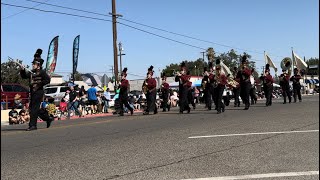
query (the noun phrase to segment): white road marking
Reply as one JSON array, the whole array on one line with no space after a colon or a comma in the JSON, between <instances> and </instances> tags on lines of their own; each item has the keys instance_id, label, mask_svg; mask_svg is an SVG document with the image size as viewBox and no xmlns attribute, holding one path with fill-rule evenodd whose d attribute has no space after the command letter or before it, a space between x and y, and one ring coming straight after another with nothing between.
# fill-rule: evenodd
<instances>
[{"instance_id":1,"label":"white road marking","mask_svg":"<svg viewBox=\"0 0 320 180\"><path fill-rule=\"evenodd\" d=\"M245 175L237 176L231 176L215 177L201 178L187 179L183 179L186 180L227 180L244 179L252 179L263 178L280 177L287 177L302 176L306 176L319 175L319 171L308 171L304 172L294 172L278 173L260 174Z\"/></svg>"},{"instance_id":2,"label":"white road marking","mask_svg":"<svg viewBox=\"0 0 320 180\"><path fill-rule=\"evenodd\" d=\"M200 136L195 136L187 137L192 139L199 138L208 138L221 137L238 136L256 135L273 134L280 134L297 133L306 133L315 132L319 132L319 130L307 130L303 131L291 131L275 132L269 132L253 133L236 134L214 135Z\"/></svg>"}]
</instances>

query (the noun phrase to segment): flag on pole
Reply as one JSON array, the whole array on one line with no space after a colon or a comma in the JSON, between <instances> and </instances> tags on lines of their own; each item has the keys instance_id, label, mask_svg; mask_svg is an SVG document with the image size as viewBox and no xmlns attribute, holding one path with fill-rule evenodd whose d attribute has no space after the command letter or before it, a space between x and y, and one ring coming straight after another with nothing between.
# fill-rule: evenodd
<instances>
[{"instance_id":1,"label":"flag on pole","mask_svg":"<svg viewBox=\"0 0 320 180\"><path fill-rule=\"evenodd\" d=\"M308 66L299 56L292 51L293 57L293 63L297 68L301 70L302 69L306 70Z\"/></svg>"},{"instance_id":2,"label":"flag on pole","mask_svg":"<svg viewBox=\"0 0 320 180\"><path fill-rule=\"evenodd\" d=\"M230 78L231 76L233 79L233 75L229 68L222 62L220 62L220 65L223 73L226 75L230 74Z\"/></svg>"},{"instance_id":3,"label":"flag on pole","mask_svg":"<svg viewBox=\"0 0 320 180\"><path fill-rule=\"evenodd\" d=\"M79 49L79 45L80 35L79 35L74 39L73 46L73 82L74 80L74 75L77 69L78 59Z\"/></svg>"},{"instance_id":4,"label":"flag on pole","mask_svg":"<svg viewBox=\"0 0 320 180\"><path fill-rule=\"evenodd\" d=\"M51 77L51 76L55 70L56 65L57 61L58 49L58 40L59 36L55 36L57 37L53 38L49 46L47 58L46 67L45 69L48 75Z\"/></svg>"},{"instance_id":5,"label":"flag on pole","mask_svg":"<svg viewBox=\"0 0 320 180\"><path fill-rule=\"evenodd\" d=\"M277 68L269 56L266 54L265 56L266 60L266 64L269 64L270 66L270 67L274 68L274 69L277 74Z\"/></svg>"}]
</instances>

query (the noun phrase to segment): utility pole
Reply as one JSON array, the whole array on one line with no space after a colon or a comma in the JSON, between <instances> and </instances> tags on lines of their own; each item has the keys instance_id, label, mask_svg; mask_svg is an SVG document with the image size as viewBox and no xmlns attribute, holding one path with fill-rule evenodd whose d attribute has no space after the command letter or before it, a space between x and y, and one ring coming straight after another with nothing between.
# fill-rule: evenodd
<instances>
[{"instance_id":1,"label":"utility pole","mask_svg":"<svg viewBox=\"0 0 320 180\"><path fill-rule=\"evenodd\" d=\"M205 61L204 57L206 52L199 52L202 53L203 57L203 61Z\"/></svg>"},{"instance_id":2,"label":"utility pole","mask_svg":"<svg viewBox=\"0 0 320 180\"><path fill-rule=\"evenodd\" d=\"M116 4L115 0L112 0L112 13L110 13L108 14L112 15L112 20L113 36L113 42L114 58L114 70L115 82L115 86L117 85L118 79L118 63L117 40L117 33L116 18L118 17L122 17L121 15L117 14L116 13Z\"/></svg>"}]
</instances>

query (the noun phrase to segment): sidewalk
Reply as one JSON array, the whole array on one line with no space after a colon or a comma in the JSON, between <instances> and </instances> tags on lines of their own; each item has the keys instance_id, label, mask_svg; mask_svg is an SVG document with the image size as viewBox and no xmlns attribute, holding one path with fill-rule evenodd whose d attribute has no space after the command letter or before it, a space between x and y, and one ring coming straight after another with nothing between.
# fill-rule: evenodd
<instances>
[{"instance_id":1,"label":"sidewalk","mask_svg":"<svg viewBox=\"0 0 320 180\"><path fill-rule=\"evenodd\" d=\"M94 115L89 114L84 116L85 117L74 116L70 117L70 120L75 120L84 118L87 119L98 117L116 116L118 116L118 114L108 113L102 113L100 114L92 114ZM9 124L8 120L2 120L1 118L1 126L4 126L9 125ZM134 115L136 113L140 113L144 111L139 110L135 110L137 111L134 111ZM67 120L67 118L66 117L62 117L61 120L64 121L62 120ZM39 120L36 122L44 122L43 120ZM57 117L56 119L55 117L55 121L58 121ZM130 113L125 113L128 114L130 115ZM2 111L1 113L3 113Z\"/></svg>"}]
</instances>

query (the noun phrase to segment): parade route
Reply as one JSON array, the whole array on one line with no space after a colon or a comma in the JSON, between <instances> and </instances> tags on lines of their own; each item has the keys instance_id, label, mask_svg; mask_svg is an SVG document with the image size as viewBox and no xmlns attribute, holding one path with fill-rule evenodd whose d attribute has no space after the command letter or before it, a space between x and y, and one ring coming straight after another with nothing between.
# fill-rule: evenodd
<instances>
[{"instance_id":1,"label":"parade route","mask_svg":"<svg viewBox=\"0 0 320 180\"><path fill-rule=\"evenodd\" d=\"M208 111L201 105L189 113L179 114L177 108L173 108L171 112L159 112L158 114L145 116L136 112L133 116L127 115L121 117L115 116L106 116L60 121L54 121L51 128L45 128L45 123L39 123L37 131L26 132L27 125L7 126L1 126L1 179L102 179L118 179L122 180L133 179L189 179L200 180L233 179L286 179L290 180L303 179L319 179L319 95L304 96L301 103L282 104L281 99L274 101L272 107L266 107L264 100L259 101L248 110L243 110L243 106L237 109L231 103L223 114L217 114L214 110Z\"/></svg>"}]
</instances>

